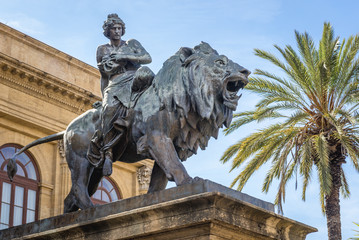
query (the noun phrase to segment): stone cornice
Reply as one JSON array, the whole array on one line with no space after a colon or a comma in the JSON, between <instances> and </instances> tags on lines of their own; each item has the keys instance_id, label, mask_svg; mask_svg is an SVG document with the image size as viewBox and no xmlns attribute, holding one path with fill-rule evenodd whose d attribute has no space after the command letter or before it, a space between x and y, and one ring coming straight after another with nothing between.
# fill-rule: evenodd
<instances>
[{"instance_id":1,"label":"stone cornice","mask_svg":"<svg viewBox=\"0 0 359 240\"><path fill-rule=\"evenodd\" d=\"M0 22L0 34L10 35L18 41L30 46L33 48L45 53L46 54L50 54L66 62L74 67L81 69L81 71L87 72L91 75L95 76L99 76L98 70L96 68L89 65L80 60L73 57L55 48L25 34L4 24Z\"/></svg>"},{"instance_id":2,"label":"stone cornice","mask_svg":"<svg viewBox=\"0 0 359 240\"><path fill-rule=\"evenodd\" d=\"M0 82L6 85L46 101L75 113L81 113L91 108L91 104L97 101L101 100L101 98L86 90L64 80L45 72L2 53L0 53Z\"/></svg>"}]
</instances>

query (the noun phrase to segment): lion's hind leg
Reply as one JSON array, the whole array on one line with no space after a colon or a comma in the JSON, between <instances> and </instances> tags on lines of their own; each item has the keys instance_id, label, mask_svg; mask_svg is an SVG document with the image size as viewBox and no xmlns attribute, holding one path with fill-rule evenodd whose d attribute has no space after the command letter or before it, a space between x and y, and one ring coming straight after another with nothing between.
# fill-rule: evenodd
<instances>
[{"instance_id":1,"label":"lion's hind leg","mask_svg":"<svg viewBox=\"0 0 359 240\"><path fill-rule=\"evenodd\" d=\"M67 196L64 201L64 213L67 213L77 211L79 208L76 204L75 196L74 195L72 187L71 190L69 194Z\"/></svg>"},{"instance_id":2,"label":"lion's hind leg","mask_svg":"<svg viewBox=\"0 0 359 240\"><path fill-rule=\"evenodd\" d=\"M65 205L64 212L68 212L75 211L79 208L84 209L94 206L90 198L88 191L88 187L90 178L93 172L93 167L85 157L78 156L77 154L71 154L71 157L66 159L72 159L69 161L69 166L71 171L71 175L72 185L71 190L69 194L66 198L64 202Z\"/></svg>"}]
</instances>

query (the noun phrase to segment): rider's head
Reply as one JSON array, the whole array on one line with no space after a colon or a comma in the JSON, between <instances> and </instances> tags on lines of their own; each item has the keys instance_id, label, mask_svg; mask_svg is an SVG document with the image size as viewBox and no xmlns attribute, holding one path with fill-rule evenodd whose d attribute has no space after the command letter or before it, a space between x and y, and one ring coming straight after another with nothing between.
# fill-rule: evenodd
<instances>
[{"instance_id":1,"label":"rider's head","mask_svg":"<svg viewBox=\"0 0 359 240\"><path fill-rule=\"evenodd\" d=\"M119 18L117 14L109 14L106 21L104 22L103 27L103 33L106 37L110 39L110 31L109 31L111 27L115 24L120 24L122 27L122 37L125 33L125 23L123 22L121 18Z\"/></svg>"}]
</instances>

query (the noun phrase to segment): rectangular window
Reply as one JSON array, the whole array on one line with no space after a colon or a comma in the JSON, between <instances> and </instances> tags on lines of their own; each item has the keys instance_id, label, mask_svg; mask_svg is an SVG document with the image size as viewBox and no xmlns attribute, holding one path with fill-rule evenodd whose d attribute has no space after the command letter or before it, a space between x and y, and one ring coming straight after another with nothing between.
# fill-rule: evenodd
<instances>
[{"instance_id":1,"label":"rectangular window","mask_svg":"<svg viewBox=\"0 0 359 240\"><path fill-rule=\"evenodd\" d=\"M10 204L4 203L2 203L1 206L1 223L4 224L9 225L10 209Z\"/></svg>"},{"instance_id":2,"label":"rectangular window","mask_svg":"<svg viewBox=\"0 0 359 240\"><path fill-rule=\"evenodd\" d=\"M28 191L27 208L26 223L33 222L35 220L35 216L36 198L36 191L29 189Z\"/></svg>"},{"instance_id":3,"label":"rectangular window","mask_svg":"<svg viewBox=\"0 0 359 240\"><path fill-rule=\"evenodd\" d=\"M16 206L23 207L24 190L24 188L22 187L16 186L15 189L15 201L14 203Z\"/></svg>"},{"instance_id":4,"label":"rectangular window","mask_svg":"<svg viewBox=\"0 0 359 240\"><path fill-rule=\"evenodd\" d=\"M36 204L36 191L29 189L28 192L27 207L28 209L35 210Z\"/></svg>"},{"instance_id":5,"label":"rectangular window","mask_svg":"<svg viewBox=\"0 0 359 240\"><path fill-rule=\"evenodd\" d=\"M3 181L2 197L2 202L9 203L10 205L11 189L11 184L4 182Z\"/></svg>"},{"instance_id":6,"label":"rectangular window","mask_svg":"<svg viewBox=\"0 0 359 240\"><path fill-rule=\"evenodd\" d=\"M22 224L23 210L24 191L24 188L22 187L16 186L15 189L14 213L14 220L13 225L15 226L20 225Z\"/></svg>"},{"instance_id":7,"label":"rectangular window","mask_svg":"<svg viewBox=\"0 0 359 240\"><path fill-rule=\"evenodd\" d=\"M2 194L1 205L0 224L0 229L8 228L9 226L10 210L10 206L11 188L11 184L3 182L2 187Z\"/></svg>"},{"instance_id":8,"label":"rectangular window","mask_svg":"<svg viewBox=\"0 0 359 240\"><path fill-rule=\"evenodd\" d=\"M6 229L10 226L4 224L0 224L0 230Z\"/></svg>"},{"instance_id":9,"label":"rectangular window","mask_svg":"<svg viewBox=\"0 0 359 240\"><path fill-rule=\"evenodd\" d=\"M15 206L14 209L14 215L13 226L17 226L22 224L22 221L23 209L24 208Z\"/></svg>"},{"instance_id":10,"label":"rectangular window","mask_svg":"<svg viewBox=\"0 0 359 240\"><path fill-rule=\"evenodd\" d=\"M31 210L27 210L26 221L26 223L29 223L34 221L35 219L35 211Z\"/></svg>"}]
</instances>

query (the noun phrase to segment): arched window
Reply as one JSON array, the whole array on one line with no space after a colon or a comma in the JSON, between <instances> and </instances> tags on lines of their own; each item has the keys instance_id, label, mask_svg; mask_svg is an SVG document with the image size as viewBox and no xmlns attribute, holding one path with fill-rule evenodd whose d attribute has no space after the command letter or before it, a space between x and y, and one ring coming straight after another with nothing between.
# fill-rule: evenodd
<instances>
[{"instance_id":1,"label":"arched window","mask_svg":"<svg viewBox=\"0 0 359 240\"><path fill-rule=\"evenodd\" d=\"M103 204L116 201L122 198L118 190L115 185L110 178L104 176L99 184L97 191L95 192L91 198L93 203L96 204Z\"/></svg>"},{"instance_id":2,"label":"arched window","mask_svg":"<svg viewBox=\"0 0 359 240\"><path fill-rule=\"evenodd\" d=\"M19 155L16 160L17 166L17 173L14 177L13 182L10 182L6 172L7 168L8 159L21 149L21 146L14 144L6 144L0 147L0 198L1 202L0 209L0 229L3 229L31 222L38 219L38 203L39 193L38 189L39 177L33 156L28 152L26 151Z\"/></svg>"}]
</instances>

